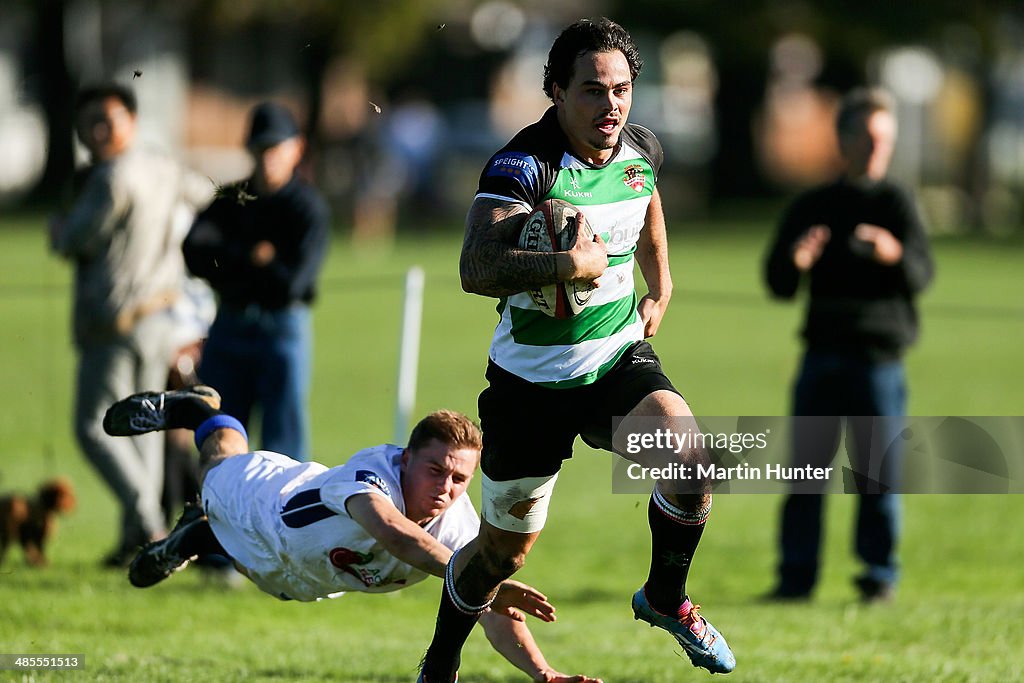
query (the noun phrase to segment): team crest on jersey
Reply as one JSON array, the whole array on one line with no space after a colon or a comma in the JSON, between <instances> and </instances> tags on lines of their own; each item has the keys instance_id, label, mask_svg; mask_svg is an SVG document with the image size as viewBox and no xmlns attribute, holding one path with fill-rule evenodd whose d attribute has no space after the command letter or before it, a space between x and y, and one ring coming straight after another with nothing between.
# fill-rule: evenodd
<instances>
[{"instance_id":1,"label":"team crest on jersey","mask_svg":"<svg viewBox=\"0 0 1024 683\"><path fill-rule=\"evenodd\" d=\"M646 180L642 165L636 164L631 164L624 169L625 177L623 182L632 189L637 192L642 192L644 188Z\"/></svg>"},{"instance_id":2,"label":"team crest on jersey","mask_svg":"<svg viewBox=\"0 0 1024 683\"><path fill-rule=\"evenodd\" d=\"M355 480L367 483L377 488L390 498L391 494L389 487L380 476L373 472L368 470L357 470L355 477Z\"/></svg>"},{"instance_id":3,"label":"team crest on jersey","mask_svg":"<svg viewBox=\"0 0 1024 683\"><path fill-rule=\"evenodd\" d=\"M374 557L373 553L363 553L338 546L330 551L328 557L333 566L352 576L368 587L378 586L387 582L381 575L379 570L367 568L363 566L373 561Z\"/></svg>"}]
</instances>

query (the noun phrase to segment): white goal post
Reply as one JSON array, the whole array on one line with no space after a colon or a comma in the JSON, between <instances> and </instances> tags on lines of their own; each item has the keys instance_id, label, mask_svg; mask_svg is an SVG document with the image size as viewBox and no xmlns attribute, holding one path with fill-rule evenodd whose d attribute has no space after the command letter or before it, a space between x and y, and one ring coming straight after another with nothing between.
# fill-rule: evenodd
<instances>
[{"instance_id":1,"label":"white goal post","mask_svg":"<svg viewBox=\"0 0 1024 683\"><path fill-rule=\"evenodd\" d=\"M400 343L393 444L404 445L408 437L412 410L415 406L421 329L424 284L425 276L421 266L413 266L406 272L400 336Z\"/></svg>"}]
</instances>

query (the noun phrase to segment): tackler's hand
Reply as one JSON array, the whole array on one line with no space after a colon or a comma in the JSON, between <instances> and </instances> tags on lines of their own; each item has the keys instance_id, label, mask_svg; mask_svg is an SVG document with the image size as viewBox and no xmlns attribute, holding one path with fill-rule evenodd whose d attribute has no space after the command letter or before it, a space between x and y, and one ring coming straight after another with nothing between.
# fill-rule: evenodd
<instances>
[{"instance_id":1,"label":"tackler's hand","mask_svg":"<svg viewBox=\"0 0 1024 683\"><path fill-rule=\"evenodd\" d=\"M490 607L491 611L508 617L516 621L525 621L524 614L532 616L546 622L555 622L555 608L544 595L529 585L513 580L506 580L500 585L496 596Z\"/></svg>"}]
</instances>

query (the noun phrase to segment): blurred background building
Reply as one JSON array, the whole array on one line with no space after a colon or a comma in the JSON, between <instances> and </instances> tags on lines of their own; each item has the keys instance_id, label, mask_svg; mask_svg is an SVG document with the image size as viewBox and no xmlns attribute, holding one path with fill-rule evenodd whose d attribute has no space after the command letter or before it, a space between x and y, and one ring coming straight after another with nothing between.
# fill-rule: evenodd
<instances>
[{"instance_id":1,"label":"blurred background building","mask_svg":"<svg viewBox=\"0 0 1024 683\"><path fill-rule=\"evenodd\" d=\"M838 95L856 85L883 85L898 98L901 135L892 174L915 187L935 231L1008 233L1020 230L1024 208L1024 6L1019 2L921 3L761 0L737 3L602 0L580 4L566 0L387 0L377 3L247 0L6 0L0 11L0 206L47 205L58 200L80 154L72 132L73 94L80 85L110 77L131 84L139 95L141 134L144 141L175 152L218 184L243 177L250 167L242 146L246 111L257 100L274 97L292 108L309 131L311 146L306 171L332 200L340 223L362 237L460 224L484 160L519 128L539 117L548 104L540 86L547 50L560 28L581 16L611 16L633 32L645 61L631 119L655 130L667 150L662 185L669 215L682 219L784 197L834 174L837 162L831 122Z\"/></svg>"}]
</instances>

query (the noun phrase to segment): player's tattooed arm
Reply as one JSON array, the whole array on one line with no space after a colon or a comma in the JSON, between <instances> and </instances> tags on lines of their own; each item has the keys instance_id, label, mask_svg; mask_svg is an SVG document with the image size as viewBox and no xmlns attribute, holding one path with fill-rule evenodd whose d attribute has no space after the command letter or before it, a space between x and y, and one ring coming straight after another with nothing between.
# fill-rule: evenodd
<instances>
[{"instance_id":1,"label":"player's tattooed arm","mask_svg":"<svg viewBox=\"0 0 1024 683\"><path fill-rule=\"evenodd\" d=\"M518 238L529 211L522 205L489 198L479 198L474 201L467 217L466 230L460 262L460 272L463 288L467 292L496 297L507 296L558 282L578 279L591 281L599 277L607 265L605 246L598 238L594 243L578 242L571 250L554 253L539 253L518 248Z\"/></svg>"},{"instance_id":2,"label":"player's tattooed arm","mask_svg":"<svg viewBox=\"0 0 1024 683\"><path fill-rule=\"evenodd\" d=\"M518 237L529 212L524 206L488 198L477 198L469 210L460 262L460 272L463 288L467 292L496 297L506 296L559 281L556 254L531 252L518 248Z\"/></svg>"}]
</instances>

